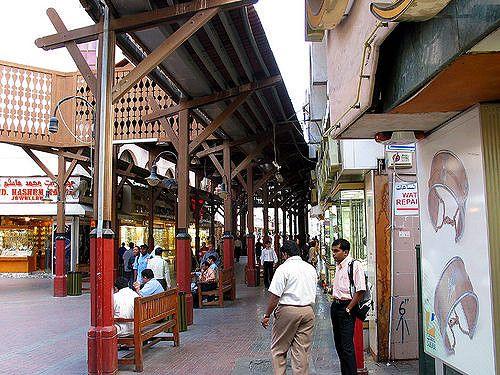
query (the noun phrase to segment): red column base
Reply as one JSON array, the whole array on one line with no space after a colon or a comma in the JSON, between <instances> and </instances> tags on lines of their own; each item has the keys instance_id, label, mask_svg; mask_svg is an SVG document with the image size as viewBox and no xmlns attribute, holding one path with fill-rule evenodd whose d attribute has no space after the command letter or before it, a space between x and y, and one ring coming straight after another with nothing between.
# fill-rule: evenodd
<instances>
[{"instance_id":1,"label":"red column base","mask_svg":"<svg viewBox=\"0 0 500 375\"><path fill-rule=\"evenodd\" d=\"M66 240L65 238L65 234L56 234L56 252L55 273L53 295L55 297L67 297L67 289L66 276L64 272L65 254L65 244Z\"/></svg>"},{"instance_id":2,"label":"red column base","mask_svg":"<svg viewBox=\"0 0 500 375\"><path fill-rule=\"evenodd\" d=\"M116 374L118 371L117 344L117 331L115 326L99 327L90 327L88 334L88 374Z\"/></svg>"},{"instance_id":3,"label":"red column base","mask_svg":"<svg viewBox=\"0 0 500 375\"><path fill-rule=\"evenodd\" d=\"M364 354L363 331L363 323L360 319L356 318L355 320L354 335L354 345L356 360L357 370L357 374L367 375L369 371L365 368L364 359Z\"/></svg>"},{"instance_id":4,"label":"red column base","mask_svg":"<svg viewBox=\"0 0 500 375\"><path fill-rule=\"evenodd\" d=\"M191 240L190 236L185 232L180 232L176 237L176 255L177 277L177 283L179 290L186 293L186 317L188 326L193 324L193 300L191 292L191 245L190 247Z\"/></svg>"},{"instance_id":5,"label":"red column base","mask_svg":"<svg viewBox=\"0 0 500 375\"><path fill-rule=\"evenodd\" d=\"M246 273L246 282L248 287L253 287L257 286L256 274L255 267L255 251L254 253L255 237L252 235L248 235L246 238L247 246L247 250L248 260L247 265L245 269Z\"/></svg>"},{"instance_id":6,"label":"red column base","mask_svg":"<svg viewBox=\"0 0 500 375\"><path fill-rule=\"evenodd\" d=\"M90 248L91 252L90 257L91 304L91 325L88 332L88 370L89 374L116 374L118 370L117 339L117 331L114 325L113 310L113 283L114 246L113 233L110 229L105 229L102 237L96 238L96 229L91 232Z\"/></svg>"},{"instance_id":7,"label":"red column base","mask_svg":"<svg viewBox=\"0 0 500 375\"><path fill-rule=\"evenodd\" d=\"M54 285L53 296L56 297L66 297L67 295L67 279L66 275L62 276L55 276L54 281Z\"/></svg>"}]
</instances>

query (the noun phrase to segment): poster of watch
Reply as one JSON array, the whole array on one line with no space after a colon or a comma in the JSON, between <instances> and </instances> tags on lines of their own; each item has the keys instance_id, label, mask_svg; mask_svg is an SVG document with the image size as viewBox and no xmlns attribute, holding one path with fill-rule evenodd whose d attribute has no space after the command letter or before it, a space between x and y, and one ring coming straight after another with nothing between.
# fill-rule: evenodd
<instances>
[{"instance_id":1,"label":"poster of watch","mask_svg":"<svg viewBox=\"0 0 500 375\"><path fill-rule=\"evenodd\" d=\"M417 172L420 212L422 260L422 284L424 349L426 353L467 374L494 374L495 370L492 316L491 282L488 245L483 157L481 148L479 114L473 110L464 115L465 119L453 122L436 131L417 144Z\"/></svg>"}]
</instances>

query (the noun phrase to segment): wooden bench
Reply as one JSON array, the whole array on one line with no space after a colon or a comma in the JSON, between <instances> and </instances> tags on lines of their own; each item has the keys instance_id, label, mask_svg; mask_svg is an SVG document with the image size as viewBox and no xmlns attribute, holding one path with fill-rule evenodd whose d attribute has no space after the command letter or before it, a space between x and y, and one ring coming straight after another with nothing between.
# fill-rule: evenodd
<instances>
[{"instance_id":1,"label":"wooden bench","mask_svg":"<svg viewBox=\"0 0 500 375\"><path fill-rule=\"evenodd\" d=\"M178 292L177 288L173 288L161 293L146 297L139 297L134 299L134 319L115 318L116 323L134 322L134 333L124 337L118 337L118 344L133 347L134 351L121 358L118 359L119 364L134 364L137 372L143 372L143 350L148 348L161 341L173 341L175 346L179 346L178 305ZM161 333L169 333L166 331L171 331L171 335L163 335L159 337L154 337ZM146 345L145 340L150 340Z\"/></svg>"},{"instance_id":2,"label":"wooden bench","mask_svg":"<svg viewBox=\"0 0 500 375\"><path fill-rule=\"evenodd\" d=\"M201 283L198 283L198 297L199 307L201 308L204 306L214 306L223 307L223 301L224 293L230 292L230 300L235 300L235 284L233 268L229 268L227 269L223 269L218 271L217 289L210 291L201 291ZM218 301L203 302L203 297L209 297L211 296L218 296Z\"/></svg>"}]
</instances>

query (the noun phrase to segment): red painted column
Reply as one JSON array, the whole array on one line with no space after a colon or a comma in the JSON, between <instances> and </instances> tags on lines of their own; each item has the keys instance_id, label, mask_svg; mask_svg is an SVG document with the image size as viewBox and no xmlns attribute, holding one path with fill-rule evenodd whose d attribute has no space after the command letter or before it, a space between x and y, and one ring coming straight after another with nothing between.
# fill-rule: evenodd
<instances>
[{"instance_id":1,"label":"red painted column","mask_svg":"<svg viewBox=\"0 0 500 375\"><path fill-rule=\"evenodd\" d=\"M113 278L114 256L115 251L114 246L113 232L109 229L104 229L102 236L97 237L97 231L95 228L91 233L90 250L91 316L91 325L88 334L88 370L89 374L116 374L118 365L117 358L117 331L114 325L113 308Z\"/></svg>"},{"instance_id":2,"label":"red painted column","mask_svg":"<svg viewBox=\"0 0 500 375\"><path fill-rule=\"evenodd\" d=\"M246 236L247 250L248 260L246 268L246 278L248 287L252 287L256 286L255 263L255 237L253 234L249 234Z\"/></svg>"},{"instance_id":3,"label":"red painted column","mask_svg":"<svg viewBox=\"0 0 500 375\"><path fill-rule=\"evenodd\" d=\"M187 293L186 294L187 325L193 325L193 300L191 292L191 238L185 229L178 229L178 233L176 236L176 262L177 284L179 291Z\"/></svg>"},{"instance_id":4,"label":"red painted column","mask_svg":"<svg viewBox=\"0 0 500 375\"><path fill-rule=\"evenodd\" d=\"M224 269L226 269L230 268L234 266L234 238L230 231L223 234L223 252L224 256L223 259L224 263L223 264Z\"/></svg>"},{"instance_id":5,"label":"red painted column","mask_svg":"<svg viewBox=\"0 0 500 375\"><path fill-rule=\"evenodd\" d=\"M369 374L364 364L364 354L363 331L363 322L359 319L355 317L354 338L354 344L356 360L357 370L357 374Z\"/></svg>"},{"instance_id":6,"label":"red painted column","mask_svg":"<svg viewBox=\"0 0 500 375\"><path fill-rule=\"evenodd\" d=\"M64 270L65 262L65 233L57 233L55 236L56 250L55 273L54 284L54 288L53 293L54 297L63 297L67 296L67 292L66 277Z\"/></svg>"}]
</instances>

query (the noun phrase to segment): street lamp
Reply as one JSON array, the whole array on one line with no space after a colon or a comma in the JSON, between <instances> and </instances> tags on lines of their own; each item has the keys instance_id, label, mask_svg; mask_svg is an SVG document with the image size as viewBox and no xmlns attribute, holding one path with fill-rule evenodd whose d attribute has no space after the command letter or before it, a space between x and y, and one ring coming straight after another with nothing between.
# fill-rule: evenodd
<instances>
[{"instance_id":1,"label":"street lamp","mask_svg":"<svg viewBox=\"0 0 500 375\"><path fill-rule=\"evenodd\" d=\"M227 184L225 183L226 177L227 176L223 176L223 180L221 184L217 186L216 191L215 189L215 194L217 194L221 199L225 199L228 195L229 193L227 189Z\"/></svg>"},{"instance_id":2,"label":"street lamp","mask_svg":"<svg viewBox=\"0 0 500 375\"><path fill-rule=\"evenodd\" d=\"M158 168L157 163L159 159L162 154L167 154L171 155L175 158L177 163L177 156L172 151L165 150L156 156L154 160L150 171L150 175L146 178L147 184L154 187L160 185L160 186L169 190L175 190L177 187L177 182L175 178L167 178L161 179L158 173ZM175 174L177 174L177 170L176 168Z\"/></svg>"},{"instance_id":3,"label":"street lamp","mask_svg":"<svg viewBox=\"0 0 500 375\"><path fill-rule=\"evenodd\" d=\"M71 95L73 96L68 96L58 101L54 109L53 115L50 119L48 128L49 132L53 134L58 132L59 126L58 120L56 116L57 112L62 104L72 99L78 99L84 102L88 107L92 109L92 124L95 124L95 111L94 107L91 102L88 101L85 97L77 95ZM71 134L78 139L73 133ZM67 128L66 124L65 125Z\"/></svg>"}]
</instances>

